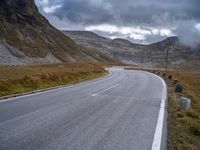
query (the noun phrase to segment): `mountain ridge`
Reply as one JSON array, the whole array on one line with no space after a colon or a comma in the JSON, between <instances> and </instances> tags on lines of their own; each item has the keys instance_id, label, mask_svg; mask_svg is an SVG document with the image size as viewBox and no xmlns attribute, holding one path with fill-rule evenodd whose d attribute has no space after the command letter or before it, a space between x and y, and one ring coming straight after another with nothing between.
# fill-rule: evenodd
<instances>
[{"instance_id":1,"label":"mountain ridge","mask_svg":"<svg viewBox=\"0 0 200 150\"><path fill-rule=\"evenodd\" d=\"M0 64L9 65L25 65L40 64L57 63L69 61L93 61L97 62L118 60L130 64L144 65L148 67L164 66L166 55L166 51L169 51L169 61L171 64L180 65L192 59L199 60L200 54L200 49L199 47L195 49L181 44L177 37L171 37L159 42L147 45L137 44L127 40L118 38L114 39L110 39L99 35L90 31L60 31L51 25L47 19L39 12L34 0L1 0L0 3Z\"/></svg>"},{"instance_id":2,"label":"mountain ridge","mask_svg":"<svg viewBox=\"0 0 200 150\"><path fill-rule=\"evenodd\" d=\"M0 51L1 49L0 58L0 64L17 65L41 64L50 63L55 63L69 61L106 61L112 60L102 53L91 49L87 49L81 46L76 44L72 39L65 35L50 24L48 20L43 16L39 12L34 0L8 0L1 0L0 5Z\"/></svg>"},{"instance_id":3,"label":"mountain ridge","mask_svg":"<svg viewBox=\"0 0 200 150\"><path fill-rule=\"evenodd\" d=\"M102 35L100 39L98 34L94 39L88 39L86 35L91 34L91 31L86 31L79 34L77 30L75 35L73 31L61 31L64 33L68 36L70 37L79 44L84 46L87 47L93 48L108 54L110 56L115 59L117 59L125 63L133 64L142 65L149 67L165 67L166 52L169 51L169 60L170 64L175 65L181 65L182 63L186 63L192 58L193 60L193 58L198 60L199 59L199 55L194 54L199 51L200 51L200 48L194 49L182 44L176 36L169 37L163 40L150 44L146 45L133 43L132 42L125 39L115 38L117 39L113 39L105 38L102 41ZM84 35L83 33L88 33Z\"/></svg>"}]
</instances>

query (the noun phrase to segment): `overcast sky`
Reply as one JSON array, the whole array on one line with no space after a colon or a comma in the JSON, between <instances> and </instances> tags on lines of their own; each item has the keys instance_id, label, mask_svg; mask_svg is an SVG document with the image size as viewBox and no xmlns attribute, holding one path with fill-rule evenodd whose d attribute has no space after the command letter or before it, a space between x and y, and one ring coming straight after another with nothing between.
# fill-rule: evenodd
<instances>
[{"instance_id":1,"label":"overcast sky","mask_svg":"<svg viewBox=\"0 0 200 150\"><path fill-rule=\"evenodd\" d=\"M46 16L51 23L52 24L59 29L64 30L85 30L92 31L104 36L112 38L125 38L137 43L150 43L161 40L167 37L177 35L181 40L181 41L187 44L194 45L200 41L200 0L35 0L38 7L41 13Z\"/></svg>"}]
</instances>

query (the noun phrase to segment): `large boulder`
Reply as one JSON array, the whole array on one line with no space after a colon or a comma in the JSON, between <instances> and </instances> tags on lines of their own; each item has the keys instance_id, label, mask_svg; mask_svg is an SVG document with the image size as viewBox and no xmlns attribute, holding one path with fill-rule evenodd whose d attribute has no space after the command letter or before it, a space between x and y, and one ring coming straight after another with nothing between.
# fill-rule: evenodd
<instances>
[{"instance_id":1,"label":"large boulder","mask_svg":"<svg viewBox=\"0 0 200 150\"><path fill-rule=\"evenodd\" d=\"M181 97L180 102L180 108L183 109L189 109L191 107L192 103L193 102L189 99L185 97Z\"/></svg>"}]
</instances>

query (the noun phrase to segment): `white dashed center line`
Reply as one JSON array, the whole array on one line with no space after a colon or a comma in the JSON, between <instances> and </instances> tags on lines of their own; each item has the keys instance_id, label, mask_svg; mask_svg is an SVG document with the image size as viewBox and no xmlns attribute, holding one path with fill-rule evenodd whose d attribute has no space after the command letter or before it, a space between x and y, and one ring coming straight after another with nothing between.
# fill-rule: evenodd
<instances>
[{"instance_id":1,"label":"white dashed center line","mask_svg":"<svg viewBox=\"0 0 200 150\"><path fill-rule=\"evenodd\" d=\"M92 96L96 96L102 93L114 88L120 85L118 84L116 84L110 87L100 91L96 93L93 93Z\"/></svg>"}]
</instances>

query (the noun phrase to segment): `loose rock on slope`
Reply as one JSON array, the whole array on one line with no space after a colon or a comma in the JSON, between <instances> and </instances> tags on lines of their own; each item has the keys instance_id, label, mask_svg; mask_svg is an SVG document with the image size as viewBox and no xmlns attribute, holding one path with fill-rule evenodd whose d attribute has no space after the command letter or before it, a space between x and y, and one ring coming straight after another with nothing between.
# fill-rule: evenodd
<instances>
[{"instance_id":1,"label":"loose rock on slope","mask_svg":"<svg viewBox=\"0 0 200 150\"><path fill-rule=\"evenodd\" d=\"M101 61L112 60L102 53L94 50L90 50L82 47L76 44L75 42L58 30L51 25L50 24L47 19L40 14L35 4L34 0L1 0L0 3L0 60L0 64L16 65L21 64L26 64L55 63L63 61Z\"/></svg>"}]
</instances>

